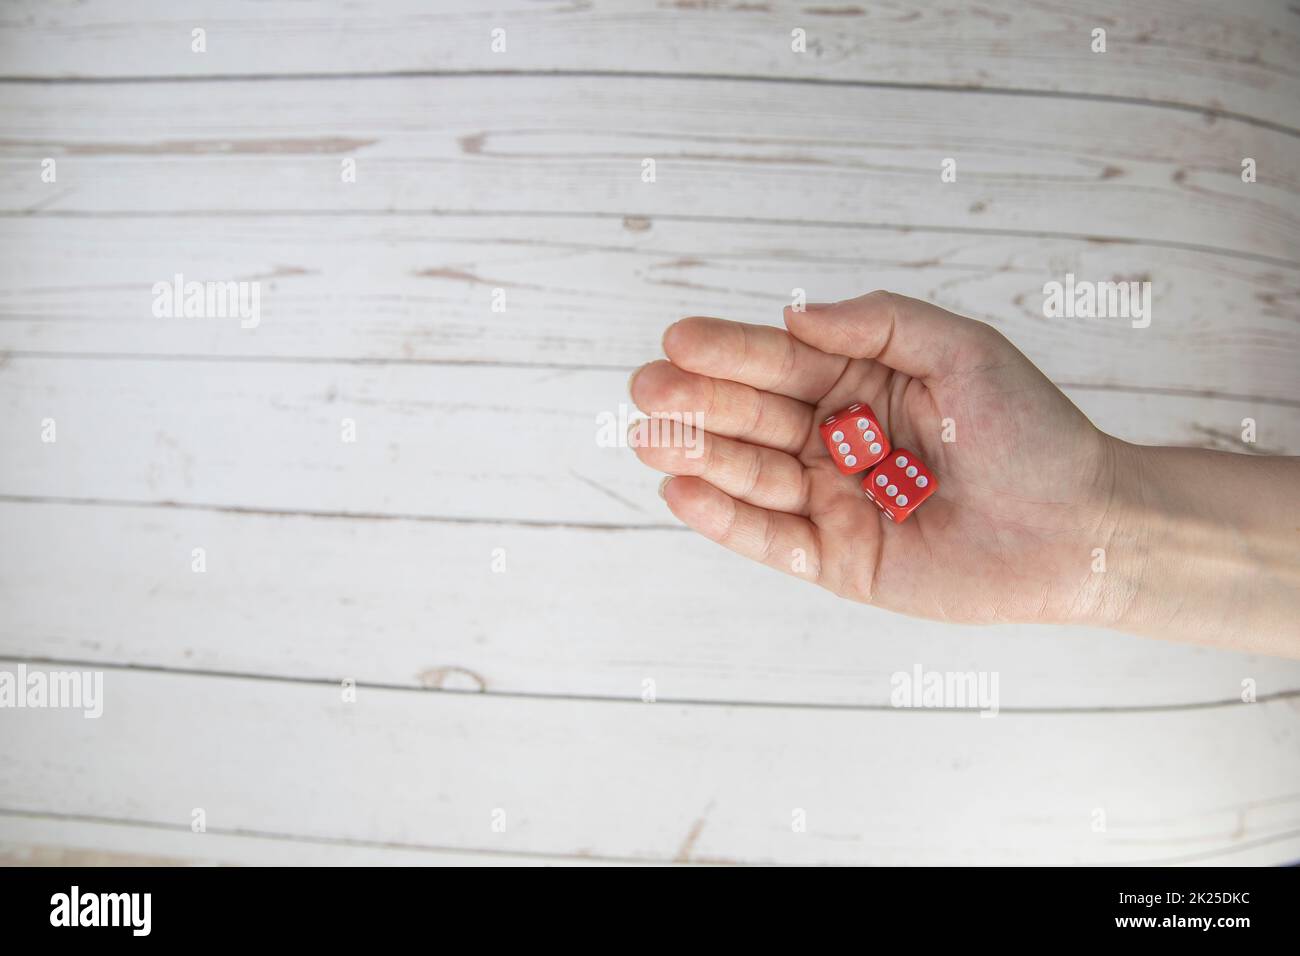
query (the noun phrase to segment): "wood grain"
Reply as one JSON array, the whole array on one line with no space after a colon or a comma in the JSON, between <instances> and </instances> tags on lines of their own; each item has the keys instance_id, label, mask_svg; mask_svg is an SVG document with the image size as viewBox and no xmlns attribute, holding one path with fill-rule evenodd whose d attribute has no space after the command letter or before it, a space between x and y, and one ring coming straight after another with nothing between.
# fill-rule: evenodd
<instances>
[{"instance_id":1,"label":"wood grain","mask_svg":"<svg viewBox=\"0 0 1300 956\"><path fill-rule=\"evenodd\" d=\"M640 700L649 679L659 701L761 702L818 707L888 707L894 674L915 669L998 673L1001 709L1155 708L1239 701L1246 679L1261 699L1300 691L1300 663L1196 649L1079 627L962 627L915 620L840 600L821 590L740 560L692 534L670 530L615 531L247 514L189 509L0 502L6 544L0 549L0 654L192 671L226 672L470 693L548 695ZM206 572L192 571L192 550L205 549Z\"/></svg>"},{"instance_id":2,"label":"wood grain","mask_svg":"<svg viewBox=\"0 0 1300 956\"><path fill-rule=\"evenodd\" d=\"M696 217L985 230L1190 243L1295 265L1300 239L1300 185L1293 162L1295 137L1246 123L1132 104L910 89L825 88L732 81L627 78L479 76L379 79L323 85L314 81L57 85L13 84L0 104L0 211L11 213L380 212L453 211ZM1241 182L1242 157L1256 160L1259 182ZM940 182L943 159L957 161L957 182ZM57 182L41 181L43 158L57 160ZM343 161L356 159L356 182L343 181ZM646 158L655 160L655 182L641 180Z\"/></svg>"},{"instance_id":3,"label":"wood grain","mask_svg":"<svg viewBox=\"0 0 1300 956\"><path fill-rule=\"evenodd\" d=\"M0 352L476 363L633 367L659 354L659 339L668 322L688 314L708 314L772 324L797 288L813 300L834 301L878 287L895 289L992 323L1055 379L1070 384L1235 395L1297 403L1295 372L1300 366L1300 272L1209 252L1148 245L772 223L719 223L658 219L480 216L414 217L275 217L249 221L222 217L77 219L41 217L6 221L0 240ZM255 330L242 329L237 319L157 319L152 312L152 286L178 273L189 279L259 282L261 321ZM1140 330L1123 318L1045 319L1043 285L1069 274L1091 282L1124 279L1152 282L1152 325ZM493 311L498 289L505 311Z\"/></svg>"},{"instance_id":4,"label":"wood grain","mask_svg":"<svg viewBox=\"0 0 1300 956\"><path fill-rule=\"evenodd\" d=\"M654 4L625 0L512 2L485 7L474 0L403 0L378 3L190 2L181 16L167 0L136 1L127 9L104 0L57 7L35 0L10 1L0 32L6 74L37 77L220 76L518 70L642 71L974 88L985 87L1158 100L1298 125L1300 30L1294 11L1280 0L1225 5L1211 0L1155 0L1137 7L1122 0L1094 0L1085 6L1058 0L1028 4L1002 0L955 6L934 0L899 0L889 4L715 3L692 0ZM200 25L209 33L206 53L191 52L191 30ZM1092 53L1092 30L1107 30L1107 53ZM806 31L806 53L792 53L791 30ZM506 51L491 51L493 28L506 29Z\"/></svg>"},{"instance_id":5,"label":"wood grain","mask_svg":"<svg viewBox=\"0 0 1300 956\"><path fill-rule=\"evenodd\" d=\"M1249 847L1261 862L1284 863L1300 852L1300 777L1293 757L1300 735L1300 711L1288 701L1159 714L1037 715L911 714L536 700L364 690L353 704L342 703L337 687L115 671L105 674L105 709L98 721L67 710L13 710L0 741L0 805L6 809L186 826L199 806L213 829L450 849L654 860L814 863L1049 863L1206 861ZM792 829L796 809L806 813L807 832ZM504 833L491 827L497 809L505 811ZM1098 809L1104 814L1104 832L1093 831Z\"/></svg>"}]
</instances>

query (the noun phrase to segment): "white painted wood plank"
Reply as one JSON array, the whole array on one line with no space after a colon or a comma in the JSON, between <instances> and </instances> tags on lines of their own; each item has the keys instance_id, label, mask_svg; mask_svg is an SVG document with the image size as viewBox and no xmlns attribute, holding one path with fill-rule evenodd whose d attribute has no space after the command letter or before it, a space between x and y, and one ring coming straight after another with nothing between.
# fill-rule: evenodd
<instances>
[{"instance_id":1,"label":"white painted wood plank","mask_svg":"<svg viewBox=\"0 0 1300 956\"><path fill-rule=\"evenodd\" d=\"M0 866L58 865L63 866L246 865L263 866L556 866L623 865L623 861L591 858L432 850L215 833L191 834L188 830L126 824L0 814ZM1224 850L1205 860L1190 859L1172 862L1169 866L1192 867L1199 865L1266 866L1284 857L1300 855L1300 847L1285 839L1260 845L1244 845ZM663 865L696 866L709 864L679 863Z\"/></svg>"},{"instance_id":2,"label":"white painted wood plank","mask_svg":"<svg viewBox=\"0 0 1300 956\"><path fill-rule=\"evenodd\" d=\"M673 860L815 863L1058 863L1203 861L1243 847L1256 848L1259 862L1290 862L1300 850L1300 764L1296 759L1300 714L1292 701L1157 714L1004 715L988 720L971 714L869 712L547 701L364 690L355 704L342 703L336 687L112 671L105 675L105 709L98 721L67 710L2 711L0 807L62 815L113 816L157 824L188 824L194 807L204 808L208 827L455 849ZM806 812L807 832L791 828L795 810ZM493 813L505 810L505 832L493 832ZM1105 832L1093 831L1097 810L1104 812Z\"/></svg>"},{"instance_id":3,"label":"white painted wood plank","mask_svg":"<svg viewBox=\"0 0 1300 956\"><path fill-rule=\"evenodd\" d=\"M648 71L1012 88L1148 98L1229 110L1296 125L1297 85L1293 65L1300 56L1300 32L1293 12L1281 1L1226 4L1206 0L1155 0L1138 6L1118 0L1094 0L1085 7L1059 0L1031 5L1005 0L954 6L934 0L906 0L888 5L830 4L816 6L785 0L752 4L648 3L643 0L483 4L473 0L406 0L377 3L189 2L181 13L167 0L131 3L89 2L68 6L34 0L10 1L0 35L8 75L55 77L154 75L219 75L474 70L556 70ZM208 31L207 52L192 53L190 31L199 25ZM1107 29L1107 53L1091 52L1092 30ZM492 28L506 29L506 50L495 54L490 46ZM791 30L806 30L806 53L791 52Z\"/></svg>"},{"instance_id":4,"label":"white painted wood plank","mask_svg":"<svg viewBox=\"0 0 1300 956\"><path fill-rule=\"evenodd\" d=\"M184 669L473 692L589 696L638 701L651 680L657 699L889 707L893 674L924 670L997 673L1001 709L1155 707L1238 700L1248 678L1260 699L1300 690L1300 661L1252 657L1135 638L1081 627L960 627L910 619L849 602L735 557L695 535L670 531L627 532L253 515L174 509L0 503L0 607L0 655ZM205 548L206 573L192 572L192 549ZM504 552L503 572L492 571L495 549Z\"/></svg>"},{"instance_id":5,"label":"white painted wood plank","mask_svg":"<svg viewBox=\"0 0 1300 956\"><path fill-rule=\"evenodd\" d=\"M426 218L385 217L230 219L70 219L39 217L5 222L0 237L0 350L112 354L385 359L635 366L658 353L661 330L675 317L700 313L771 323L796 287L812 299L832 301L878 287L893 288L991 322L1057 380L1079 384L1222 392L1294 401L1300 357L1300 273L1250 260L1170 247L983 235L942 234L785 224L646 220L455 216ZM1043 283L1064 281L1068 272L1091 282L1123 277L1152 282L1152 325L1140 330L1123 318L1044 319ZM179 273L190 279L260 282L260 324L250 331L234 319L159 319L152 314L153 287ZM505 311L492 311L495 289L503 289Z\"/></svg>"},{"instance_id":6,"label":"white painted wood plank","mask_svg":"<svg viewBox=\"0 0 1300 956\"><path fill-rule=\"evenodd\" d=\"M908 89L871 89L676 79L476 76L380 79L323 84L319 81L54 85L14 84L0 103L0 211L93 212L444 211L631 214L837 222L933 228L995 229L1192 243L1293 262L1300 239L1300 188L1294 167L1295 137L1242 122L1132 104ZM940 164L947 156L957 160L957 182L940 182ZM1257 160L1259 182L1241 182L1242 157ZM42 182L41 160L57 159L57 182ZM356 182L343 182L342 162L356 159ZM656 160L654 183L642 181L644 158Z\"/></svg>"},{"instance_id":7,"label":"white painted wood plank","mask_svg":"<svg viewBox=\"0 0 1300 956\"><path fill-rule=\"evenodd\" d=\"M242 508L625 526L665 524L654 476L626 447L601 447L602 430L622 440L619 427L603 428L601 416L613 423L628 400L624 371L496 367L214 362L16 357L0 368L0 495L186 503ZM1102 428L1132 440L1282 453L1300 451L1300 418L1289 409L1252 401L1070 388L1080 407ZM1243 417L1257 419L1257 445L1243 446L1239 441ZM56 422L57 442L40 440L45 420ZM344 420L355 421L356 442L343 442Z\"/></svg>"},{"instance_id":8,"label":"white painted wood plank","mask_svg":"<svg viewBox=\"0 0 1300 956\"><path fill-rule=\"evenodd\" d=\"M555 866L593 865L596 861L581 858L440 850L214 832L194 833L187 827L164 827L115 822L7 814L0 810L0 866L207 866L218 865L297 866Z\"/></svg>"}]
</instances>

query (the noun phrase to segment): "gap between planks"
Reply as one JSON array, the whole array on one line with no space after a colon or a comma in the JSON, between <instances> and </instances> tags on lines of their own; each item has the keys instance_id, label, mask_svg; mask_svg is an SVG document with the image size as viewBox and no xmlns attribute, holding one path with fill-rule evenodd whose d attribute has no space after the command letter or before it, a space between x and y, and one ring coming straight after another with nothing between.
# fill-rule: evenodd
<instances>
[{"instance_id":1,"label":"gap between planks","mask_svg":"<svg viewBox=\"0 0 1300 956\"><path fill-rule=\"evenodd\" d=\"M169 676L314 686L338 687L341 679L133 663L86 660L37 656L4 655L0 660L30 666L145 673L165 677ZM981 707L938 707L898 708L891 705L675 698L656 697L656 703L689 707L757 710L947 714L982 714ZM645 706L645 702L636 697L595 694L549 693L528 691L468 690L386 682L356 681L357 688L392 692L446 694L502 700L524 700L563 703L591 703ZM1120 715L1184 712L1235 708L1244 704L1240 697L1172 704L1035 707L1000 706L997 713L1027 716ZM1300 700L1300 688L1258 695L1251 705L1288 700Z\"/></svg>"},{"instance_id":2,"label":"gap between planks","mask_svg":"<svg viewBox=\"0 0 1300 956\"><path fill-rule=\"evenodd\" d=\"M358 71L343 73L308 72L283 74L263 73L236 73L197 75L171 74L104 77L40 77L17 75L0 75L0 84L35 85L137 85L141 84L303 81L312 82L406 79L507 78L538 79L637 79L649 81L712 81L839 88L900 90L904 91L1022 97L1108 103L1164 109L1234 121L1294 137L1300 137L1300 128L1234 111L1167 100L1122 95L976 85L841 79L822 77L788 77L747 74L654 71L501 69L485 70L443 70Z\"/></svg>"},{"instance_id":3,"label":"gap between planks","mask_svg":"<svg viewBox=\"0 0 1300 956\"><path fill-rule=\"evenodd\" d=\"M272 517L348 520L368 522L385 521L555 529L619 532L628 531L666 531L683 532L689 530L680 524L630 524L477 517L471 516L444 516L413 513L335 511L285 509L174 501L151 501L119 499L25 495L0 493L0 502L19 504L41 504L115 508L144 508Z\"/></svg>"}]
</instances>

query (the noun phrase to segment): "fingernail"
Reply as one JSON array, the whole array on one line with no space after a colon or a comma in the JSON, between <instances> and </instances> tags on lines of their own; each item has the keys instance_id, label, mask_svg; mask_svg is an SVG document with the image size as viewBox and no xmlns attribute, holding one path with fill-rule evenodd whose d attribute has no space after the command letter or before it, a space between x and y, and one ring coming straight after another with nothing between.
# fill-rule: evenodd
<instances>
[{"instance_id":1,"label":"fingernail","mask_svg":"<svg viewBox=\"0 0 1300 956\"><path fill-rule=\"evenodd\" d=\"M668 353L667 341L672 332L680 322L680 320L672 323L667 327L661 337L661 348L666 356Z\"/></svg>"},{"instance_id":2,"label":"fingernail","mask_svg":"<svg viewBox=\"0 0 1300 956\"><path fill-rule=\"evenodd\" d=\"M666 501L666 486L673 480L673 476L667 476L660 481L658 488L658 495Z\"/></svg>"}]
</instances>

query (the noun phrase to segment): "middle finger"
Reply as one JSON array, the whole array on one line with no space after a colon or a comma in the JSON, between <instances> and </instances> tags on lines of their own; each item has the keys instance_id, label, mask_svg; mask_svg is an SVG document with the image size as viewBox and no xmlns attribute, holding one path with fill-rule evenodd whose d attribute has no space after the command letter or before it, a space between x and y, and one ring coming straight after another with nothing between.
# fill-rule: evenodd
<instances>
[{"instance_id":1,"label":"middle finger","mask_svg":"<svg viewBox=\"0 0 1300 956\"><path fill-rule=\"evenodd\" d=\"M637 406L647 413L682 413L696 417L695 423L710 432L781 450L791 454L799 454L805 447L811 428L814 411L812 406L788 397L767 392L740 383L687 372L666 361L660 360L644 366L635 373L630 385L631 395Z\"/></svg>"}]
</instances>

